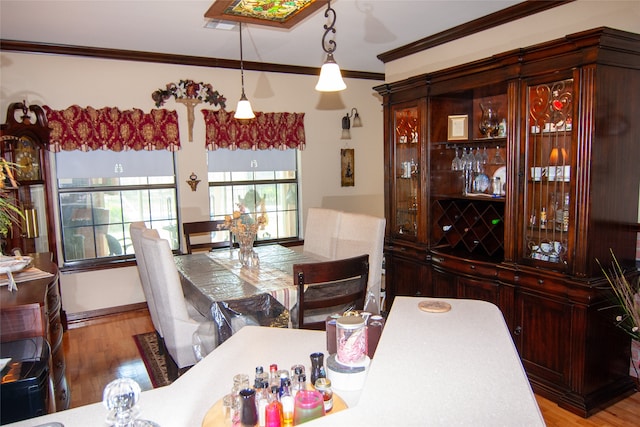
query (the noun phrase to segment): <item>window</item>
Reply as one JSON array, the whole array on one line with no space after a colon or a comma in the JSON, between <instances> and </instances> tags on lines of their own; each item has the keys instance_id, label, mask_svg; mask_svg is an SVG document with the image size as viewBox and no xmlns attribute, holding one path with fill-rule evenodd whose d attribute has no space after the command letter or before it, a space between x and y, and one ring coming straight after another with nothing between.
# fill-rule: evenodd
<instances>
[{"instance_id":1,"label":"window","mask_svg":"<svg viewBox=\"0 0 640 427\"><path fill-rule=\"evenodd\" d=\"M296 157L297 151L293 149L286 150L217 150L208 152L208 173L210 204L210 215L212 219L224 219L224 215L230 215L241 206L246 213L253 213L260 210L260 205L263 200L268 220L265 229L258 232L257 240L281 240L298 237L298 178ZM223 232L212 238L224 240Z\"/></svg>"},{"instance_id":2,"label":"window","mask_svg":"<svg viewBox=\"0 0 640 427\"><path fill-rule=\"evenodd\" d=\"M179 248L176 185L173 154L168 150L115 152L111 151L65 151L56 154L56 165L62 236L62 245L65 264L98 259L111 259L134 254L129 234L130 222L144 221L152 228L157 229L161 236L169 241L173 249Z\"/></svg>"}]
</instances>

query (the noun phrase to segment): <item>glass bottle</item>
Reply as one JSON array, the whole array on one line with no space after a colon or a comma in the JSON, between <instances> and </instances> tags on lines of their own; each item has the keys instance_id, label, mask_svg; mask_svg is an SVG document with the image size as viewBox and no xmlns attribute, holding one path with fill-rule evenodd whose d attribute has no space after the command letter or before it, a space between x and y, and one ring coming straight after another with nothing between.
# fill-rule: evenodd
<instances>
[{"instance_id":1,"label":"glass bottle","mask_svg":"<svg viewBox=\"0 0 640 427\"><path fill-rule=\"evenodd\" d=\"M258 415L258 427L265 427L266 423L266 407L269 403L268 382L269 381L263 380L259 385L256 390L256 395Z\"/></svg>"},{"instance_id":2,"label":"glass bottle","mask_svg":"<svg viewBox=\"0 0 640 427\"><path fill-rule=\"evenodd\" d=\"M373 315L370 319L368 326L367 336L367 355L371 358L373 358L384 326L384 318L379 315Z\"/></svg>"},{"instance_id":3,"label":"glass bottle","mask_svg":"<svg viewBox=\"0 0 640 427\"><path fill-rule=\"evenodd\" d=\"M241 398L241 413L240 422L243 427L254 427L258 422L258 416L256 400L256 391L251 388L248 388L240 390L239 394Z\"/></svg>"},{"instance_id":4,"label":"glass bottle","mask_svg":"<svg viewBox=\"0 0 640 427\"><path fill-rule=\"evenodd\" d=\"M327 317L326 322L326 337L327 351L329 355L336 353L336 321L339 316L340 315L334 314Z\"/></svg>"},{"instance_id":5,"label":"glass bottle","mask_svg":"<svg viewBox=\"0 0 640 427\"><path fill-rule=\"evenodd\" d=\"M312 363L311 370L310 379L312 384L315 384L318 378L325 378L326 374L324 366L324 354L320 352L315 352L310 355L311 363Z\"/></svg>"},{"instance_id":6,"label":"glass bottle","mask_svg":"<svg viewBox=\"0 0 640 427\"><path fill-rule=\"evenodd\" d=\"M281 380L280 403L282 404L283 422L283 426L289 426L293 425L294 403L294 399L289 388L291 383L288 377L282 377Z\"/></svg>"},{"instance_id":7,"label":"glass bottle","mask_svg":"<svg viewBox=\"0 0 640 427\"><path fill-rule=\"evenodd\" d=\"M570 199L569 197L569 193L565 193L564 196L563 210L563 214L562 231L567 232L569 228L569 203Z\"/></svg>"},{"instance_id":8,"label":"glass bottle","mask_svg":"<svg viewBox=\"0 0 640 427\"><path fill-rule=\"evenodd\" d=\"M317 380L314 384L315 385L315 389L323 395L325 413L331 411L333 407L333 393L330 379L322 378Z\"/></svg>"},{"instance_id":9,"label":"glass bottle","mask_svg":"<svg viewBox=\"0 0 640 427\"><path fill-rule=\"evenodd\" d=\"M269 402L265 410L265 427L283 427L283 414L282 405L278 400L274 400Z\"/></svg>"}]
</instances>

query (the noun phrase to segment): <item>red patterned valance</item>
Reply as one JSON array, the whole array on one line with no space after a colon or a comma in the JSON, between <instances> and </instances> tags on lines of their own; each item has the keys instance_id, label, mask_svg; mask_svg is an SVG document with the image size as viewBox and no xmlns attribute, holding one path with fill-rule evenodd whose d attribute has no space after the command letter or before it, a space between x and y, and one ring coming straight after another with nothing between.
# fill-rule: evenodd
<instances>
[{"instance_id":1,"label":"red patterned valance","mask_svg":"<svg viewBox=\"0 0 640 427\"><path fill-rule=\"evenodd\" d=\"M180 146L178 119L176 112L162 109L154 109L148 114L139 109L121 111L117 108L106 107L98 110L91 107L82 108L77 105L73 105L64 110L54 110L44 105L50 130L50 149L55 152L77 150L87 151L92 150L109 150L113 151L134 150L159 150L166 149L172 151L178 150Z\"/></svg>"},{"instance_id":2,"label":"red patterned valance","mask_svg":"<svg viewBox=\"0 0 640 427\"><path fill-rule=\"evenodd\" d=\"M220 148L237 149L251 149L255 150L270 149L279 149L283 150L289 148L303 150L305 145L304 113L271 113L255 112L256 118L249 120L236 120L233 116L233 112L222 110L202 110L206 126L206 147L210 150L215 150Z\"/></svg>"}]
</instances>

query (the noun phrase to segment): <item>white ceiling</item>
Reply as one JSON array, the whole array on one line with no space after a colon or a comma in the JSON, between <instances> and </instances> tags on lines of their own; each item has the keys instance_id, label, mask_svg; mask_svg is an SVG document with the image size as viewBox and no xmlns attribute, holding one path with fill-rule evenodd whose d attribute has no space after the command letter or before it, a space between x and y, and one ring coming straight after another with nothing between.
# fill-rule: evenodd
<instances>
[{"instance_id":1,"label":"white ceiling","mask_svg":"<svg viewBox=\"0 0 640 427\"><path fill-rule=\"evenodd\" d=\"M231 31L205 28L204 14L214 1L144 0L40 0L0 0L0 38L10 40L131 50L239 60L239 38L237 28ZM384 65L376 56L380 54L521 2L510 0L334 0L331 4L337 14L335 39L337 46L334 56L341 68L346 70L384 73ZM326 21L323 8L288 30L243 23L244 59L250 61L316 67L321 65L326 57L320 45Z\"/></svg>"}]
</instances>

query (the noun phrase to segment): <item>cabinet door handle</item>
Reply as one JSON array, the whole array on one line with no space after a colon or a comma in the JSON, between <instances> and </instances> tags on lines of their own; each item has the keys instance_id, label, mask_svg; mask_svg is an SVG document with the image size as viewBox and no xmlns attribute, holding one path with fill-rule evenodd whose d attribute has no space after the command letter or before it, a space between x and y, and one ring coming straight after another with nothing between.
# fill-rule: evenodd
<instances>
[{"instance_id":1,"label":"cabinet door handle","mask_svg":"<svg viewBox=\"0 0 640 427\"><path fill-rule=\"evenodd\" d=\"M514 330L514 332L513 330L514 335L518 336L520 335L522 331L522 327L521 326L517 326Z\"/></svg>"},{"instance_id":2,"label":"cabinet door handle","mask_svg":"<svg viewBox=\"0 0 640 427\"><path fill-rule=\"evenodd\" d=\"M538 284L542 285L543 283L544 285L544 279L538 279Z\"/></svg>"},{"instance_id":3,"label":"cabinet door handle","mask_svg":"<svg viewBox=\"0 0 640 427\"><path fill-rule=\"evenodd\" d=\"M475 265L471 265L470 268L471 270L475 270L476 266L475 268Z\"/></svg>"},{"instance_id":4,"label":"cabinet door handle","mask_svg":"<svg viewBox=\"0 0 640 427\"><path fill-rule=\"evenodd\" d=\"M433 256L431 257L432 261L443 264L445 262L444 258L440 258Z\"/></svg>"}]
</instances>

